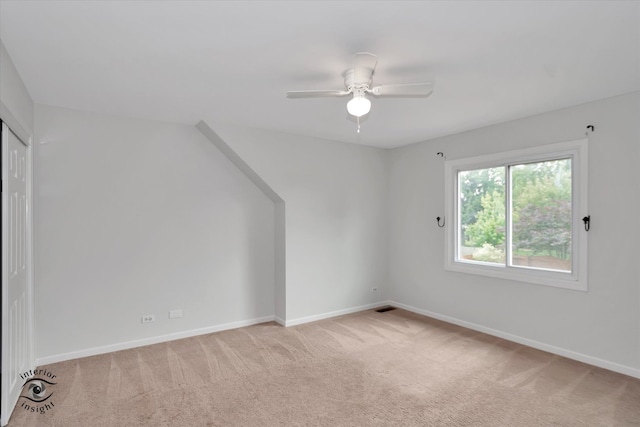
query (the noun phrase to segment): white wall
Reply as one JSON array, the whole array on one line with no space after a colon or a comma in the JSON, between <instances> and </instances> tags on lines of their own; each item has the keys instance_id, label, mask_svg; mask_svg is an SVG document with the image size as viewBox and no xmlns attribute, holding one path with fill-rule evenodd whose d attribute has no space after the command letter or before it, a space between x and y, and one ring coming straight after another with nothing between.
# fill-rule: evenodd
<instances>
[{"instance_id":1,"label":"white wall","mask_svg":"<svg viewBox=\"0 0 640 427\"><path fill-rule=\"evenodd\" d=\"M281 324L285 324L286 314L285 308L286 302L286 277L285 264L286 260L285 243L286 226L285 221L285 205L284 201L251 167L209 126L204 121L200 121L195 127L213 144L252 182L268 197L273 201L274 205L275 225L274 238L275 242L274 255L275 264L274 309L275 320Z\"/></svg>"},{"instance_id":2,"label":"white wall","mask_svg":"<svg viewBox=\"0 0 640 427\"><path fill-rule=\"evenodd\" d=\"M286 207L286 324L319 318L328 313L348 311L353 308L367 306L385 300L388 292L387 229L388 218L387 187L387 152L380 149L260 130L256 130L208 122L224 141L284 199ZM379 288L377 293L370 292L373 287Z\"/></svg>"},{"instance_id":3,"label":"white wall","mask_svg":"<svg viewBox=\"0 0 640 427\"><path fill-rule=\"evenodd\" d=\"M11 119L14 119L28 136L32 136L34 127L34 104L4 45L0 40L0 100L3 107L0 113L2 119L6 121L11 126ZM20 129L14 129L17 133ZM24 138L24 135L18 135ZM5 117L9 115L13 117Z\"/></svg>"},{"instance_id":4,"label":"white wall","mask_svg":"<svg viewBox=\"0 0 640 427\"><path fill-rule=\"evenodd\" d=\"M640 375L640 276L638 266L638 245L640 241L640 200L638 166L640 162L640 93L634 93L433 140L392 150L390 161L390 282L393 300L416 308L579 354L629 368ZM437 227L435 217L444 215L444 160L435 154L441 150L449 160L544 144L584 138L587 125L595 125L595 131L589 138L589 212L592 218L592 226L589 232L589 289L587 293L446 271L444 267L444 229Z\"/></svg>"},{"instance_id":5,"label":"white wall","mask_svg":"<svg viewBox=\"0 0 640 427\"><path fill-rule=\"evenodd\" d=\"M89 349L141 340L221 325L274 316L274 204L213 145L195 127L101 115L38 105L36 109L35 165L36 331L37 355L39 359L54 360L67 352L76 357ZM183 309L184 318L168 320L168 310ZM141 325L141 314L156 314L155 323Z\"/></svg>"}]
</instances>

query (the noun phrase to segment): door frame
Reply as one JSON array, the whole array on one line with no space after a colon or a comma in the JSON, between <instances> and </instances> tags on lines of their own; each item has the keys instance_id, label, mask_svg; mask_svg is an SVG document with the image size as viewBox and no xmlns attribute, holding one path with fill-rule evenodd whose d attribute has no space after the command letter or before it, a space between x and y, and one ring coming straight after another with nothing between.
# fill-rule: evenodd
<instances>
[{"instance_id":1,"label":"door frame","mask_svg":"<svg viewBox=\"0 0 640 427\"><path fill-rule=\"evenodd\" d=\"M24 129L3 102L0 101L0 119L18 138L26 146L27 207L26 230L26 267L27 279L26 300L27 322L26 328L27 338L27 352L28 368L31 370L35 369L34 300L33 277L33 164L33 142L31 134ZM1 345L0 352L2 356L1 360L5 360L9 350L4 347L7 339L5 329L7 319L6 306L6 278L7 237L4 232L6 220L5 208L6 204L5 191L5 183L3 178L2 185L2 274L1 280L2 302L0 306L1 323L0 327ZM0 425L3 426L7 424L17 402L7 402L8 406L0 415ZM3 374L0 384L0 399L3 401L9 390L5 390L8 384ZM4 178L8 160L2 155L2 173ZM4 153L4 146L1 147Z\"/></svg>"}]
</instances>

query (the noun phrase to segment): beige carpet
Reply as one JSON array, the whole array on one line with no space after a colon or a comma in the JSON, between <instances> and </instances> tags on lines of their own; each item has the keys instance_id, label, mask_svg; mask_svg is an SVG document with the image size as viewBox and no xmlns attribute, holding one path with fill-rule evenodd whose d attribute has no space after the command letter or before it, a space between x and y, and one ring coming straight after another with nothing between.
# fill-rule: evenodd
<instances>
[{"instance_id":1,"label":"beige carpet","mask_svg":"<svg viewBox=\"0 0 640 427\"><path fill-rule=\"evenodd\" d=\"M50 365L44 368L56 375L57 385L47 386L49 408L41 414L24 408L20 399L8 426L413 426L640 426L640 380L597 368L480 333L400 310L383 313L368 311L288 328L270 323Z\"/></svg>"}]
</instances>

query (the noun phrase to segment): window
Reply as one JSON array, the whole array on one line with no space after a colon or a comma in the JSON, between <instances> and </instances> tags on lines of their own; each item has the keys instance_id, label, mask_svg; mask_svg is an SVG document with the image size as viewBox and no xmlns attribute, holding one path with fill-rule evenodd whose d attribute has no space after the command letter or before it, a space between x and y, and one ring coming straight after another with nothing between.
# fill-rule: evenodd
<instances>
[{"instance_id":1,"label":"window","mask_svg":"<svg viewBox=\"0 0 640 427\"><path fill-rule=\"evenodd\" d=\"M446 199L448 214L446 269L450 270L578 290L587 291L587 235L581 218L587 214L587 140L580 140L472 158L453 160L445 162Z\"/></svg>"}]
</instances>

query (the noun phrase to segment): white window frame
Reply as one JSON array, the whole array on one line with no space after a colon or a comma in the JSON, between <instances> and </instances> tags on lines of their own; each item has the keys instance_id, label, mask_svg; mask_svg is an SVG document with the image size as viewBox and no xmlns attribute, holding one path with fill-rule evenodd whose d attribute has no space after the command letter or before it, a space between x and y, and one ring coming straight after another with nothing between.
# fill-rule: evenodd
<instances>
[{"instance_id":1,"label":"white window frame","mask_svg":"<svg viewBox=\"0 0 640 427\"><path fill-rule=\"evenodd\" d=\"M588 175L588 139L576 140L468 158L449 160L445 161L445 198L447 217L445 247L445 270L543 285L582 291L588 291L587 268L587 235L582 218L587 215ZM459 236L458 221L459 210L458 177L459 172L494 167L505 167L514 164L553 160L564 158L572 158L572 272L564 272L534 269L489 263L461 261L457 252ZM510 245L510 231L505 238L509 239L506 243ZM511 204L506 200L507 206ZM506 185L510 185L507 179Z\"/></svg>"}]
</instances>

